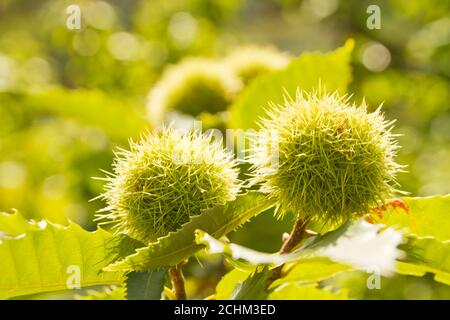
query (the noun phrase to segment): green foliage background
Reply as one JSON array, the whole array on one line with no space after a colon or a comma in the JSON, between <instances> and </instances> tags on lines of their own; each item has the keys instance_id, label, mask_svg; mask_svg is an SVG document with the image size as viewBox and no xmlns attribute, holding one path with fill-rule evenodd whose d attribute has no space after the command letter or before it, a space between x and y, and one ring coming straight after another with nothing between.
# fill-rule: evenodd
<instances>
[{"instance_id":1,"label":"green foliage background","mask_svg":"<svg viewBox=\"0 0 450 320\"><path fill-rule=\"evenodd\" d=\"M43 257L20 256L20 249L35 245L55 249L46 251L47 258L57 264L63 262L57 258L58 247L82 238L82 243L100 243L111 235L102 229L91 235L68 221L73 221L88 230L96 230L92 215L104 205L99 201L89 201L102 192L102 182L91 178L102 175L100 169L110 170L115 147L126 147L129 138L136 138L151 126L146 118L145 106L147 93L167 66L191 55L220 58L234 48L247 44L272 45L296 57L286 69L257 78L236 100L230 108L230 128L254 128L256 116L263 114L262 103L281 100L284 89L292 93L298 85L309 90L321 80L331 89L352 93L355 102L364 98L373 110L382 103L387 119L398 119L395 132L399 134L399 162L408 165L407 172L398 176L402 187L413 197L450 194L450 2L434 0L348 1L252 0L118 1L2 0L0 4L0 211L11 212L13 207L21 211L7 219L0 215L0 231L14 236L29 231L33 236L19 243L4 239L0 246L0 262L13 253L28 261L27 279L11 278L7 284L0 276L0 298L19 296L41 298L39 284L47 275L53 291L63 290L65 284L51 272L40 274L36 268ZM351 270L335 275L348 267L317 257L302 264L302 268L323 269L323 274L307 279L294 271L281 289L270 293L270 298L341 298L350 296L358 298L449 298L449 262L438 253L448 252L450 206L448 197L436 197L430 202L412 198L408 201L420 236L433 236L434 240L410 239L428 255L425 263L415 256L399 265L400 274L386 279L387 290L364 290L365 277L359 271ZM276 252L281 244L281 234L292 226L292 216L277 220L267 211L228 236L232 242L265 252ZM230 268L222 256L200 253L185 266L190 297L203 298L215 292L215 285ZM87 246L88 263L96 265L85 278L93 284L119 284L122 276L112 273L99 280L97 273L108 261L100 259L104 265L94 263L99 252L90 253ZM389 52L390 60L385 69L372 71L367 49L375 43L382 44ZM234 293L229 284L244 280L254 269L236 270L219 283L216 296L228 299ZM66 7L76 2L82 9L82 30L69 31L65 25ZM382 28L378 31L366 28L367 8L371 3L381 7ZM411 221L406 215L386 214L384 224L411 227ZM44 231L23 219L45 219L65 226L49 224ZM123 292L113 288L110 294L88 293L90 298L123 297ZM80 258L74 250L61 260L75 262ZM51 297L74 298L75 292L52 293ZM156 271L148 281L163 283L164 279ZM326 290L320 290L313 284L326 279ZM35 286L28 290L20 290L21 281ZM69 230L66 241L58 238L65 227ZM127 282L134 283L143 275L133 275ZM427 248L442 247L442 251L431 253ZM345 288L336 294L331 288ZM309 284L300 288L299 280Z\"/></svg>"}]
</instances>

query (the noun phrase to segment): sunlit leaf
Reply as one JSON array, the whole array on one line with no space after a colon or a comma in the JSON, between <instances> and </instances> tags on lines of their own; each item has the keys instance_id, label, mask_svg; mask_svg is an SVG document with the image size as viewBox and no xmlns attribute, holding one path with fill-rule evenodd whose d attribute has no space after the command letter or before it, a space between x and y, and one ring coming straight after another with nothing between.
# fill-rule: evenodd
<instances>
[{"instance_id":1,"label":"sunlit leaf","mask_svg":"<svg viewBox=\"0 0 450 320\"><path fill-rule=\"evenodd\" d=\"M292 265L288 265L284 268L287 273L284 277L275 281L270 287L276 287L284 283L291 282L318 282L325 279L329 278L340 272L341 272L353 269L349 266L341 263L334 262L328 258L322 258L318 257L320 258L315 258L302 260Z\"/></svg>"},{"instance_id":2,"label":"sunlit leaf","mask_svg":"<svg viewBox=\"0 0 450 320\"><path fill-rule=\"evenodd\" d=\"M247 279L250 274L255 270L255 268L251 271L245 271L237 269L233 269L225 275L223 277L219 282L216 287L216 291L215 298L217 300L225 300L230 299L233 292L237 285Z\"/></svg>"},{"instance_id":3,"label":"sunlit leaf","mask_svg":"<svg viewBox=\"0 0 450 320\"><path fill-rule=\"evenodd\" d=\"M192 218L178 230L170 233L166 236L161 238L156 242L144 248L137 249L135 254L131 255L126 258L108 266L105 270L112 271L116 271L120 270L131 271L135 270L142 271L148 271L163 266L169 266L174 265L187 258L205 246L194 243L194 233L196 229L202 229L219 238L246 222L250 218L264 211L272 206L273 202L264 195L252 192L245 195L240 196L234 201L222 206L218 206L204 211L199 215Z\"/></svg>"},{"instance_id":4,"label":"sunlit leaf","mask_svg":"<svg viewBox=\"0 0 450 320\"><path fill-rule=\"evenodd\" d=\"M200 231L197 232L197 242L206 245L211 253L222 253L234 259L242 259L254 264L272 264L276 265L308 258L319 257L327 257L335 261L351 265L362 270L371 269L375 269L384 274L392 273L395 269L395 261L404 254L397 248L402 241L402 234L391 228L382 229L383 225L372 225L364 221L360 220L355 222L349 221L336 230L310 239L300 248L289 254L282 255L262 253L234 244L227 243L218 240L204 232Z\"/></svg>"},{"instance_id":5,"label":"sunlit leaf","mask_svg":"<svg viewBox=\"0 0 450 320\"><path fill-rule=\"evenodd\" d=\"M287 283L278 287L269 294L267 298L269 300L348 300L348 293L344 291L337 293L333 293L328 289L324 289L318 288L316 284L310 284L304 285L294 282L290 282L292 283Z\"/></svg>"},{"instance_id":6,"label":"sunlit leaf","mask_svg":"<svg viewBox=\"0 0 450 320\"><path fill-rule=\"evenodd\" d=\"M126 292L127 290L126 298L129 300L160 300L164 287L165 279L167 272L167 268L162 268L147 272L132 272L127 274L125 282L126 284Z\"/></svg>"},{"instance_id":7,"label":"sunlit leaf","mask_svg":"<svg viewBox=\"0 0 450 320\"><path fill-rule=\"evenodd\" d=\"M400 246L401 248L406 254L405 258L398 263L398 272L403 274L421 276L427 273L431 273L435 275L434 280L450 285L450 241L440 241L432 237L421 237L409 236L406 244Z\"/></svg>"},{"instance_id":8,"label":"sunlit leaf","mask_svg":"<svg viewBox=\"0 0 450 320\"><path fill-rule=\"evenodd\" d=\"M409 212L407 213L400 209L389 208L388 211L382 212L383 218L380 222L387 225L407 228L410 232L419 236L432 236L439 240L450 240L450 224L445 222L450 220L450 195L445 195L441 196L421 197L408 197L402 198L409 208Z\"/></svg>"},{"instance_id":9,"label":"sunlit leaf","mask_svg":"<svg viewBox=\"0 0 450 320\"><path fill-rule=\"evenodd\" d=\"M108 240L113 236L100 228L94 232L88 232L72 222L69 226L63 226L47 223L42 229L29 230L24 234L17 237L5 237L0 241L0 299L42 292L64 290L77 286L78 279L80 287L99 285L121 284L122 277L120 273L101 273L102 268L108 264L110 258L106 256Z\"/></svg>"},{"instance_id":10,"label":"sunlit leaf","mask_svg":"<svg viewBox=\"0 0 450 320\"><path fill-rule=\"evenodd\" d=\"M75 295L75 299L78 300L124 300L125 298L125 288L121 286L109 286L101 290L88 290L86 294L82 295Z\"/></svg>"},{"instance_id":11,"label":"sunlit leaf","mask_svg":"<svg viewBox=\"0 0 450 320\"><path fill-rule=\"evenodd\" d=\"M266 286L271 273L267 267L265 267L261 270L257 270L246 278L244 281L238 283L230 297L231 300L262 300L266 299L267 295Z\"/></svg>"},{"instance_id":12,"label":"sunlit leaf","mask_svg":"<svg viewBox=\"0 0 450 320\"><path fill-rule=\"evenodd\" d=\"M134 253L136 249L146 246L141 242L133 238L132 238L125 234L119 234L114 236L108 244L108 250L107 254L111 257L110 262L111 263L118 261Z\"/></svg>"},{"instance_id":13,"label":"sunlit leaf","mask_svg":"<svg viewBox=\"0 0 450 320\"><path fill-rule=\"evenodd\" d=\"M3 233L12 236L17 236L26 232L29 230L34 230L39 229L39 225L34 221L26 220L19 211L12 212L12 214L0 212L0 234Z\"/></svg>"},{"instance_id":14,"label":"sunlit leaf","mask_svg":"<svg viewBox=\"0 0 450 320\"><path fill-rule=\"evenodd\" d=\"M380 224L373 225L361 220L355 222L347 222L337 230L312 238L304 247L297 250L298 252L307 251L311 252L311 255L318 256L327 257L335 261L347 264L362 270L376 270L382 274L391 274L395 269L395 261L403 256L403 252L397 248L403 240L402 233L392 228L385 228Z\"/></svg>"},{"instance_id":15,"label":"sunlit leaf","mask_svg":"<svg viewBox=\"0 0 450 320\"><path fill-rule=\"evenodd\" d=\"M349 40L344 46L332 52L324 54L316 53L305 53L290 63L286 69L268 74L258 78L240 95L235 103L230 107L231 117L230 125L234 128L245 129L255 128L259 117L265 115L265 110L269 105L269 101L276 104L283 103L285 95L295 96L297 89L309 90L316 88L320 85L324 86L326 90L332 92L336 90L343 94L346 90L352 78L350 65L351 55L354 45L353 40Z\"/></svg>"},{"instance_id":16,"label":"sunlit leaf","mask_svg":"<svg viewBox=\"0 0 450 320\"><path fill-rule=\"evenodd\" d=\"M350 299L381 299L385 300L398 299L443 299L447 300L450 299L450 286L445 285L434 281L432 274L427 274L422 277L402 275L396 274L390 277L385 277L374 274L370 274L359 271L347 271L338 274L322 283L322 285L329 286L337 290L347 291ZM373 278L378 278L375 282Z\"/></svg>"},{"instance_id":17,"label":"sunlit leaf","mask_svg":"<svg viewBox=\"0 0 450 320\"><path fill-rule=\"evenodd\" d=\"M290 261L297 258L297 256L292 254L285 255L271 254L259 252L233 243L227 243L218 240L201 230L196 230L196 242L199 244L203 244L207 246L207 250L212 254L218 253L222 253L227 255L236 260L242 259L250 263L255 265L262 264L281 264L285 262Z\"/></svg>"}]
</instances>

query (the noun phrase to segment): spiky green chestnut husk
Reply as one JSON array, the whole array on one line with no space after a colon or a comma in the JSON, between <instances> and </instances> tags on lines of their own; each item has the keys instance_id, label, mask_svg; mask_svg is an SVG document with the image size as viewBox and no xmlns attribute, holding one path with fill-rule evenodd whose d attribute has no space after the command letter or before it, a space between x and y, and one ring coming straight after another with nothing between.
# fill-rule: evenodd
<instances>
[{"instance_id":1,"label":"spiky green chestnut husk","mask_svg":"<svg viewBox=\"0 0 450 320\"><path fill-rule=\"evenodd\" d=\"M237 49L225 58L225 64L229 66L240 78L246 85L258 76L268 72L281 69L287 66L290 60L290 56L271 47L266 47L248 46Z\"/></svg>"},{"instance_id":2,"label":"spiky green chestnut husk","mask_svg":"<svg viewBox=\"0 0 450 320\"><path fill-rule=\"evenodd\" d=\"M324 223L340 222L357 213L365 213L374 206L383 202L394 194L398 185L394 176L403 168L394 159L398 148L392 130L393 121L386 121L378 108L375 112L369 113L364 102L358 106L350 104L346 96L341 97L336 94L321 94L317 93L307 94L299 92L295 100L288 98L284 106L275 106L261 122L262 133L258 137L259 145L253 151L251 158L255 175L254 181L261 184L261 190L278 201L278 215L293 211L301 220L314 219ZM278 141L279 166L272 166L269 152Z\"/></svg>"},{"instance_id":3,"label":"spiky green chestnut husk","mask_svg":"<svg viewBox=\"0 0 450 320\"><path fill-rule=\"evenodd\" d=\"M117 153L113 168L113 172L107 179L106 190L102 197L106 200L107 206L99 213L99 218L114 224L118 232L125 233L138 240L148 243L153 241L171 231L175 231L191 217L200 214L202 210L234 200L240 188L237 165L224 150L220 142L211 142L212 138L196 133L182 134L170 128L166 128L157 133L150 133L144 136L139 143L130 142L130 151L122 150Z\"/></svg>"},{"instance_id":4,"label":"spiky green chestnut husk","mask_svg":"<svg viewBox=\"0 0 450 320\"><path fill-rule=\"evenodd\" d=\"M242 84L235 74L223 65L211 60L198 58L188 58L176 65L168 68L164 73L161 79L153 88L149 94L147 105L149 120L155 124L159 124L166 112L173 110L194 116L196 116L203 112L211 113L212 114L226 110L226 109L240 89Z\"/></svg>"}]
</instances>

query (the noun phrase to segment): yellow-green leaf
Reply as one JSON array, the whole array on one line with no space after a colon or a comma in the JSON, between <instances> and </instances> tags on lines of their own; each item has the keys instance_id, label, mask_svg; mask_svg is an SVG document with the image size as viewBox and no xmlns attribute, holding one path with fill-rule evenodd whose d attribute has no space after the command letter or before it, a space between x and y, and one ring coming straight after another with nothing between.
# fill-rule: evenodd
<instances>
[{"instance_id":1,"label":"yellow-green leaf","mask_svg":"<svg viewBox=\"0 0 450 320\"><path fill-rule=\"evenodd\" d=\"M318 282L325 279L329 278L340 272L353 269L350 266L340 263L335 262L327 258L317 257L319 258L306 259L299 261L292 265L288 265L284 268L287 273L284 277L275 281L270 287L276 287L284 283L291 282Z\"/></svg>"},{"instance_id":2,"label":"yellow-green leaf","mask_svg":"<svg viewBox=\"0 0 450 320\"><path fill-rule=\"evenodd\" d=\"M238 269L233 269L225 275L222 278L219 282L216 287L216 291L215 298L217 300L226 300L230 298L234 290L238 284L242 282L249 277L249 275L255 270L249 271L245 271Z\"/></svg>"},{"instance_id":3,"label":"yellow-green leaf","mask_svg":"<svg viewBox=\"0 0 450 320\"><path fill-rule=\"evenodd\" d=\"M273 206L273 201L269 200L266 196L255 192L250 192L223 206L218 206L204 211L199 215L192 218L178 230L170 233L147 247L137 249L136 253L125 258L106 267L105 270L110 271L148 271L163 266L170 266L175 265L181 261L188 258L204 247L204 245L196 244L194 233L196 229L201 229L206 231L215 237L220 238L244 223L252 217L260 213Z\"/></svg>"},{"instance_id":4,"label":"yellow-green leaf","mask_svg":"<svg viewBox=\"0 0 450 320\"><path fill-rule=\"evenodd\" d=\"M409 213L405 213L404 210L398 208L396 209L389 208L387 212L382 212L384 218L381 221L383 224L407 228L410 232L419 236L432 236L439 240L450 240L450 223L446 223L450 218L450 195L444 195L440 196L420 197L406 197L401 199L409 206Z\"/></svg>"},{"instance_id":5,"label":"yellow-green leaf","mask_svg":"<svg viewBox=\"0 0 450 320\"><path fill-rule=\"evenodd\" d=\"M83 287L98 285L120 284L122 277L120 273L101 273L102 268L109 262L107 254L108 250L108 242L112 236L107 232L101 229L94 232L88 232L72 222L69 226L64 226L48 223L41 229L29 230L24 234L17 237L5 237L0 240L0 299L43 292L66 290L70 288Z\"/></svg>"},{"instance_id":6,"label":"yellow-green leaf","mask_svg":"<svg viewBox=\"0 0 450 320\"><path fill-rule=\"evenodd\" d=\"M426 273L432 273L436 281L450 285L450 241L440 241L432 237L421 237L409 236L407 242L400 247L405 251L406 257L399 262L397 272L408 275L422 276Z\"/></svg>"},{"instance_id":7,"label":"yellow-green leaf","mask_svg":"<svg viewBox=\"0 0 450 320\"><path fill-rule=\"evenodd\" d=\"M311 284L303 285L299 283L287 283L275 289L275 290L268 295L267 299L270 300L348 300L348 294L347 290L336 293L331 292L330 290L326 288L324 289L318 288L316 284Z\"/></svg>"},{"instance_id":8,"label":"yellow-green leaf","mask_svg":"<svg viewBox=\"0 0 450 320\"><path fill-rule=\"evenodd\" d=\"M12 214L0 212L0 236L2 232L3 233L12 236L17 236L26 232L31 229L39 229L38 224L34 221L26 220L19 211L14 211Z\"/></svg>"},{"instance_id":9,"label":"yellow-green leaf","mask_svg":"<svg viewBox=\"0 0 450 320\"><path fill-rule=\"evenodd\" d=\"M348 40L344 46L332 52L324 54L318 53L305 53L290 63L286 69L261 76L253 81L248 88L243 91L236 101L230 108L231 115L230 126L239 129L244 129L256 128L256 122L265 114L265 110L271 102L276 104L283 103L285 95L295 96L297 89L310 90L322 85L328 91L332 92L336 90L344 94L352 78L350 65L351 55L354 45L354 40Z\"/></svg>"},{"instance_id":10,"label":"yellow-green leaf","mask_svg":"<svg viewBox=\"0 0 450 320\"><path fill-rule=\"evenodd\" d=\"M383 274L390 274L395 268L395 260L404 254L396 248L403 240L402 234L392 228L383 228L382 224L372 225L362 220L354 221L350 220L336 230L308 239L302 247L288 254L281 255L277 254L270 254L256 251L239 245L218 240L201 230L197 230L196 239L197 243L206 245L210 253L222 253L235 260L243 260L255 265L264 264L275 265L317 257L328 257L334 261L350 265L362 270L370 269L375 267Z\"/></svg>"}]
</instances>

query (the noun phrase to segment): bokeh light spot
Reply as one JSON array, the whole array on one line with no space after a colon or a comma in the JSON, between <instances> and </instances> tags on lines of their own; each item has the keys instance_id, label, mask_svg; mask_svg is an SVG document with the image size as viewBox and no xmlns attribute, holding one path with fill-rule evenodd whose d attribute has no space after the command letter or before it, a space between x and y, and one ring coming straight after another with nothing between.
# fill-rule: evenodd
<instances>
[{"instance_id":1,"label":"bokeh light spot","mask_svg":"<svg viewBox=\"0 0 450 320\"><path fill-rule=\"evenodd\" d=\"M362 62L365 67L369 70L375 72L380 72L386 69L389 65L391 61L391 55L389 50L383 45L379 43L375 42L370 42L363 47L362 54Z\"/></svg>"},{"instance_id":2,"label":"bokeh light spot","mask_svg":"<svg viewBox=\"0 0 450 320\"><path fill-rule=\"evenodd\" d=\"M18 162L12 161L8 161L0 163L0 187L7 189L15 189L21 187L24 183L26 179L27 173L26 169L24 165Z\"/></svg>"},{"instance_id":3,"label":"bokeh light spot","mask_svg":"<svg viewBox=\"0 0 450 320\"><path fill-rule=\"evenodd\" d=\"M168 27L168 31L171 38L174 43L174 45L180 49L183 49L189 46L194 40L197 34L197 22L195 18L190 14L186 12L176 12L171 18Z\"/></svg>"}]
</instances>

